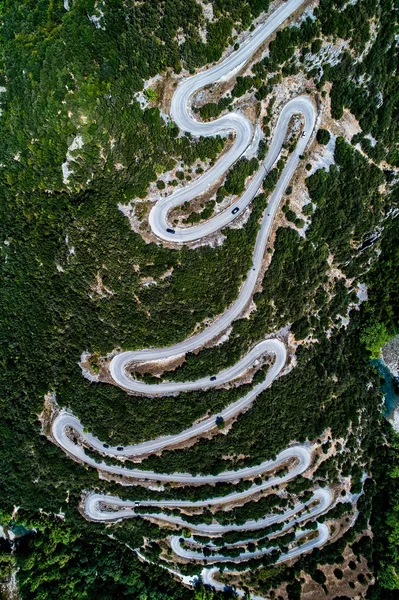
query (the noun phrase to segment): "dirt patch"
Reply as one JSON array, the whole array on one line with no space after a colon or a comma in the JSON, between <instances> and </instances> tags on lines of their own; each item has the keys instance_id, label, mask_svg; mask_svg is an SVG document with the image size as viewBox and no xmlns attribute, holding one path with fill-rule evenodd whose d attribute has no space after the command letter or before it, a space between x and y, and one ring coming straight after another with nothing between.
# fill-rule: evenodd
<instances>
[{"instance_id":1,"label":"dirt patch","mask_svg":"<svg viewBox=\"0 0 399 600\"><path fill-rule=\"evenodd\" d=\"M93 298L93 294L102 297L106 297L114 294L114 292L105 286L102 279L102 275L98 271L95 278L95 280L90 287L92 294L89 294L91 298Z\"/></svg>"},{"instance_id":2,"label":"dirt patch","mask_svg":"<svg viewBox=\"0 0 399 600\"><path fill-rule=\"evenodd\" d=\"M38 415L38 419L42 426L41 433L47 437L50 437L51 433L51 423L54 417L53 415L56 409L58 415L58 407L56 404L56 398L54 393L48 392L44 397L44 404L42 412Z\"/></svg>"},{"instance_id":3,"label":"dirt patch","mask_svg":"<svg viewBox=\"0 0 399 600\"><path fill-rule=\"evenodd\" d=\"M157 95L157 101L156 103L161 110L166 113L170 115L170 107L172 98L178 83L179 79L172 71L168 70L155 85L154 89Z\"/></svg>"},{"instance_id":4,"label":"dirt patch","mask_svg":"<svg viewBox=\"0 0 399 600\"><path fill-rule=\"evenodd\" d=\"M322 597L331 600L336 597L343 596L353 599L361 599L365 598L368 587L374 582L374 578L364 558L357 559L348 545L343 553L344 562L340 564L327 565L318 567L326 577L325 587L327 592L307 574L301 573L305 580L302 590L301 600L318 600ZM359 535L357 540L364 535L370 535L367 531Z\"/></svg>"},{"instance_id":5,"label":"dirt patch","mask_svg":"<svg viewBox=\"0 0 399 600\"><path fill-rule=\"evenodd\" d=\"M14 571L9 578L8 582L0 584L0 596L1 600L19 600L20 598L18 590L18 586L16 578L16 574Z\"/></svg>"},{"instance_id":6,"label":"dirt patch","mask_svg":"<svg viewBox=\"0 0 399 600\"><path fill-rule=\"evenodd\" d=\"M127 365L127 371L131 373L137 372L141 375L149 373L155 376L162 376L166 372L175 371L179 367L185 362L185 354L180 354L182 355L174 356L169 359L153 361L151 362L132 362Z\"/></svg>"},{"instance_id":7,"label":"dirt patch","mask_svg":"<svg viewBox=\"0 0 399 600\"><path fill-rule=\"evenodd\" d=\"M336 136L341 136L350 141L355 134L361 132L361 128L358 121L348 109L344 109L343 117L337 121L331 117L331 100L330 96L332 85L330 82L326 82L323 89L327 92L324 98L320 97L322 119L321 126L331 132Z\"/></svg>"}]
</instances>

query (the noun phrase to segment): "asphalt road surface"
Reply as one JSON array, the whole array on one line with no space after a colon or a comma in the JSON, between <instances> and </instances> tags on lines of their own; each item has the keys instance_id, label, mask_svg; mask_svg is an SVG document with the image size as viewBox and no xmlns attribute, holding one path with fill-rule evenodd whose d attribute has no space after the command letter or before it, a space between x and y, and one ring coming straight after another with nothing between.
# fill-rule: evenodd
<instances>
[{"instance_id":1,"label":"asphalt road surface","mask_svg":"<svg viewBox=\"0 0 399 600\"><path fill-rule=\"evenodd\" d=\"M58 444L70 453L76 456L76 447L65 434L66 428L70 427L74 429L94 448L106 454L116 456L138 456L168 448L216 428L216 415L202 420L177 434L165 436L134 445L124 446L122 450L118 450L118 446L110 446L105 449L104 443L92 435L84 432L84 427L76 417L67 411L61 411L53 423L52 428L53 435ZM276 338L259 343L254 349L254 357L256 353L256 348L263 345L263 350L266 345L269 352L274 352L276 358L274 363L268 371L264 380L255 386L245 395L219 412L217 415L226 421L249 407L257 396L271 384L284 367L286 360L286 349L284 344ZM222 374L218 374L219 381Z\"/></svg>"},{"instance_id":2,"label":"asphalt road surface","mask_svg":"<svg viewBox=\"0 0 399 600\"><path fill-rule=\"evenodd\" d=\"M241 157L253 140L254 126L241 112L229 113L211 122L197 122L191 112L191 99L194 93L205 86L232 77L270 35L302 4L304 0L290 0L279 7L272 15L241 43L238 50L213 67L183 81L176 87L171 106L171 116L180 129L189 132L194 136L209 136L235 134L235 140L229 151L222 155L214 166L191 184L158 201L150 212L149 222L154 234L165 241L181 244L204 238L220 230L240 215L257 194L264 178L278 158L291 117L295 114L303 115L304 127L295 149L289 157L263 216L255 245L251 267L233 304L204 330L173 346L123 352L113 357L109 371L116 384L126 390L149 396L176 394L190 390L207 389L229 383L240 376L265 354L274 354L275 361L262 382L217 415L226 420L249 407L259 393L268 387L282 371L287 361L286 346L276 338L261 341L233 366L195 381L148 384L133 379L128 373L130 364L171 359L199 349L225 331L243 312L251 301L260 272L268 238L279 204L313 132L317 112L309 97L300 96L289 101L280 113L268 155L242 195L226 210L199 225L176 228L168 224L168 211L204 192ZM82 446L71 438L72 429L93 448L105 455L125 457L141 456L173 446L215 428L215 414L177 434L123 447L110 446L85 431L79 420L67 411L61 411L52 424L53 438L65 451L76 459L101 471L149 480L195 484L235 481L265 473L292 458L297 461L284 476L271 478L244 491L217 498L198 501L128 501L102 494L88 494L84 506L85 516L94 521L110 522L125 518L140 517L160 520L209 535L219 535L226 531L252 531L289 519L283 530L326 511L334 500L329 489L317 489L306 505L299 503L289 510L239 525L214 523L193 525L173 515L136 511L137 507L185 507L217 505L245 499L274 485L278 485L306 471L312 459L309 446L291 446L279 454L274 460L235 471L226 471L218 475L192 475L188 473L163 474L96 462L84 453ZM279 558L278 562L292 558L325 543L330 535L326 524L319 524L317 538L299 546L295 546ZM200 552L182 547L179 537L171 536L171 546L176 555L192 560L207 558ZM203 569L203 581L219 589L225 587L213 579L216 569ZM234 560L240 562L272 551L268 549L253 553L244 552ZM232 560L220 554L213 559L219 561ZM297 540L307 533L297 532ZM307 506L307 511L300 513Z\"/></svg>"},{"instance_id":3,"label":"asphalt road surface","mask_svg":"<svg viewBox=\"0 0 399 600\"><path fill-rule=\"evenodd\" d=\"M207 524L193 524L179 517L161 513L141 512L135 512L134 508L138 506L143 507L147 506L180 507L191 506L182 501L171 501L161 502L151 501L138 503L121 499L117 497L100 494L91 494L87 496L84 506L85 513L90 520L104 522L109 521L113 522L121 519L138 517L147 518L154 518L168 523L186 527L200 534L207 535L219 535L232 531L255 531L289 519L291 521L284 527L284 531L296 523L308 520L319 515L324 512L331 506L333 499L331 491L327 488L314 490L313 495L308 502L304 503L299 502L291 509L255 520L249 520L240 525L232 523L226 524L215 523ZM310 505L309 511L301 515L297 514ZM201 504L191 503L192 507Z\"/></svg>"},{"instance_id":4,"label":"asphalt road surface","mask_svg":"<svg viewBox=\"0 0 399 600\"><path fill-rule=\"evenodd\" d=\"M328 541L330 534L329 527L325 524L318 524L317 530L319 535L314 539L299 546L295 546L286 553L281 555L275 563L278 564L296 557L317 547L320 547ZM211 586L217 590L222 591L226 589L226 585L214 579L214 576L220 571L216 566L210 569L204 568L201 573L201 578L204 584ZM245 592L235 588L235 593L240 597L245 597ZM251 595L251 600L265 600L265 597L253 595ZM231 570L226 572L234 574ZM298 539L301 536L297 536Z\"/></svg>"},{"instance_id":5,"label":"asphalt road surface","mask_svg":"<svg viewBox=\"0 0 399 600\"><path fill-rule=\"evenodd\" d=\"M209 563L216 562L234 562L238 563L260 557L270 553L279 547L271 547L252 552L247 551L240 553L237 557L232 557L216 553L210 556L206 556L205 554L182 547L181 538L177 536L172 536L171 541L171 547L173 551L177 556L193 561L200 561L205 560ZM319 546L327 541L329 534L329 530L326 524L318 524L318 536L299 547L295 547L280 556L276 563L287 560ZM310 530L302 530L295 533L295 541L302 538L310 533ZM190 542L189 538L183 538L186 542Z\"/></svg>"},{"instance_id":6,"label":"asphalt road surface","mask_svg":"<svg viewBox=\"0 0 399 600\"><path fill-rule=\"evenodd\" d=\"M294 151L290 156L279 179L262 219L260 230L256 240L251 267L240 290L237 298L227 310L213 321L207 328L185 340L172 346L123 352L113 358L110 365L110 373L116 384L127 390L148 395L159 394L170 392L198 389L214 387L220 384L217 377L215 381L210 381L211 373L208 380L204 381L167 384L146 384L129 377L127 369L131 363L149 362L164 359L173 359L192 351L200 348L225 331L235 319L239 317L249 304L252 298L262 264L265 249L272 224L281 199L298 164L299 156L303 153L309 137L314 127L316 116L315 108L308 97L298 97L290 102L290 110L277 128L275 134L279 139L280 147L284 138L286 125L285 120L293 107L295 112L299 112L305 116L307 137L300 139ZM262 347L264 352L274 352L273 340L264 340ZM257 188L253 190L255 195L265 174L264 170L260 169L253 181L258 179ZM232 368L229 373L234 379L242 367L245 357L239 364L237 371ZM203 227L211 226L211 221L203 223Z\"/></svg>"},{"instance_id":7,"label":"asphalt road surface","mask_svg":"<svg viewBox=\"0 0 399 600\"><path fill-rule=\"evenodd\" d=\"M239 479L253 477L264 473L282 464L291 458L298 458L298 464L294 468L289 470L289 476L287 480L305 471L310 463L310 450L305 446L292 446L282 451L275 460L269 460L255 466L242 468L236 471L226 471L217 475L194 475L187 473L176 473L166 474L114 465L96 461L85 453L83 448L79 443L75 443L68 434L67 426L81 434L83 438L93 437L83 432L82 426L76 417L64 412L53 422L52 433L54 438L60 447L79 461L104 472L121 475L126 477L151 480L197 484L234 481ZM122 449L119 453L120 456L134 456L134 452L129 453ZM101 446L101 450L104 454L109 451ZM286 480L281 476L280 482Z\"/></svg>"}]
</instances>

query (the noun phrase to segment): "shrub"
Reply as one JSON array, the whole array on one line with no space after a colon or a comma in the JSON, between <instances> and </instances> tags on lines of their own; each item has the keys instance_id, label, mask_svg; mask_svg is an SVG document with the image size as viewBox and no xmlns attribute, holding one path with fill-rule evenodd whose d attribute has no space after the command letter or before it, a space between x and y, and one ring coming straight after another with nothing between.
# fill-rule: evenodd
<instances>
[{"instance_id":1,"label":"shrub","mask_svg":"<svg viewBox=\"0 0 399 600\"><path fill-rule=\"evenodd\" d=\"M319 144L325 145L329 142L330 138L330 134L328 130L321 128L320 128L317 133L317 140Z\"/></svg>"}]
</instances>

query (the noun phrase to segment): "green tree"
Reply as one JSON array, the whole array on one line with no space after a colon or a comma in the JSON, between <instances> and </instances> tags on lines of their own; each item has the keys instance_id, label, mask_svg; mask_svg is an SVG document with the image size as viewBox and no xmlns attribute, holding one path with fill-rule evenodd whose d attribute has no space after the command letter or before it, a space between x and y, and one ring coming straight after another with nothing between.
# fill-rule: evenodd
<instances>
[{"instance_id":1,"label":"green tree","mask_svg":"<svg viewBox=\"0 0 399 600\"><path fill-rule=\"evenodd\" d=\"M379 322L370 317L369 320L362 329L360 339L370 353L372 358L379 358L382 346L388 342L391 339L392 335L387 329L384 323Z\"/></svg>"},{"instance_id":2,"label":"green tree","mask_svg":"<svg viewBox=\"0 0 399 600\"><path fill-rule=\"evenodd\" d=\"M330 138L330 134L328 130L320 128L317 133L317 140L320 144L325 145L329 142Z\"/></svg>"}]
</instances>

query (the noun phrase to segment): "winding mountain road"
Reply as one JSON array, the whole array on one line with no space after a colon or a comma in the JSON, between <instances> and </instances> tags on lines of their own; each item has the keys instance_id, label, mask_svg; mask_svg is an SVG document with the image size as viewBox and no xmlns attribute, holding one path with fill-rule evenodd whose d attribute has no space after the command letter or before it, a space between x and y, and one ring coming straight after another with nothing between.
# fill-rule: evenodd
<instances>
[{"instance_id":1,"label":"winding mountain road","mask_svg":"<svg viewBox=\"0 0 399 600\"><path fill-rule=\"evenodd\" d=\"M207 432L217 427L215 415L201 420L177 434L165 436L137 444L126 446L118 450L118 446L108 446L106 450L103 442L91 434L84 432L84 427L76 417L67 411L61 411L54 421L52 427L53 437L61 447L81 460L81 455L77 456L76 447L66 434L67 428L72 428L93 448L109 455L130 457L143 455L174 446ZM274 363L268 371L264 380L255 386L245 395L219 412L218 416L227 421L249 407L257 396L268 387L281 372L287 360L286 347L282 342L276 339L270 339L260 343L243 360L237 370L242 373L243 364L250 366L261 354L274 352L276 358ZM229 369L217 375L219 383L224 379L223 374ZM253 360L247 360L249 356ZM210 382L208 377L206 383Z\"/></svg>"},{"instance_id":2,"label":"winding mountain road","mask_svg":"<svg viewBox=\"0 0 399 600\"><path fill-rule=\"evenodd\" d=\"M103 453L113 452L113 448L104 449L103 444L89 434L85 434L82 426L78 419L68 413L61 413L54 423L52 431L54 439L63 450L81 462L104 472L131 478L191 484L205 484L219 482L228 482L261 475L282 465L290 459L297 459L298 463L283 476L274 478L275 483L283 483L302 473L309 467L311 460L311 453L308 447L299 445L290 447L282 451L275 460L269 460L255 466L247 467L234 471L226 471L216 475L194 475L187 473L170 473L165 474L117 465L109 464L103 461L96 461L85 453L84 449L79 443L75 443L67 434L68 426L80 434L83 439L94 441L93 447ZM135 446L131 446L119 451L115 449L120 456L135 456ZM269 487L269 481L265 483L264 489ZM64 418L67 425L63 422Z\"/></svg>"},{"instance_id":3,"label":"winding mountain road","mask_svg":"<svg viewBox=\"0 0 399 600\"><path fill-rule=\"evenodd\" d=\"M156 519L167 523L184 527L204 535L219 535L232 531L255 531L291 519L288 525L283 528L284 531L297 523L311 519L325 512L333 504L333 497L331 491L327 488L314 490L312 497L305 503L299 502L292 508L280 513L269 515L257 520L249 520L240 526L234 523L224 524L217 523L205 524L192 524L180 517L159 513L149 513L137 512L133 510L138 506L142 507L158 506L171 508L204 506L203 502L171 501L144 501L136 502L124 500L117 497L100 494L91 494L87 496L84 506L85 513L92 521L116 521L120 519L140 517ZM298 516L294 516L310 506L309 510ZM229 502L239 499L232 494ZM223 497L221 505L227 502Z\"/></svg>"},{"instance_id":4,"label":"winding mountain road","mask_svg":"<svg viewBox=\"0 0 399 600\"><path fill-rule=\"evenodd\" d=\"M171 102L171 117L180 129L196 136L212 136L234 132L236 136L234 146L218 161L216 165L191 185L180 190L168 197L159 200L151 212L149 220L153 232L161 239L181 243L200 239L222 228L232 220L231 209L202 224L183 229L177 228L174 234L167 232L167 214L172 208L180 205L187 200L191 200L208 189L245 151L253 136L253 125L242 113L234 112L207 123L197 121L192 115L190 109L190 98L197 91L204 87L233 76L276 29L303 4L304 0L291 0L282 5L262 23L241 43L239 48L214 66L183 80L176 89ZM283 131L288 123L290 111L294 111L296 106L288 104L280 115L279 124L268 155L264 164L268 170L276 159L282 143ZM257 191L263 177L259 176L251 189L251 194L246 194L230 208L238 206L241 210L250 202ZM309 126L312 122L312 109L303 116L309 116ZM301 107L297 107L296 112L301 112ZM314 127L308 127L309 133ZM307 139L301 145L306 146Z\"/></svg>"},{"instance_id":5,"label":"winding mountain road","mask_svg":"<svg viewBox=\"0 0 399 600\"><path fill-rule=\"evenodd\" d=\"M257 395L269 386L284 368L287 358L286 346L278 339L267 339L260 342L233 366L215 375L211 374L194 382L165 382L157 384L148 384L133 379L128 373L129 364L175 358L202 347L224 331L243 311L251 300L257 282L270 229L281 198L294 172L315 125L316 111L309 97L297 97L286 104L279 117L271 146L264 163L265 170L260 169L239 201L247 205L259 189L266 172L276 160L282 145L290 118L293 114L301 113L305 120L305 131L287 162L264 214L254 249L253 263L235 302L206 329L173 346L123 352L114 356L110 364L110 373L116 384L127 390L148 395L161 395L199 389L207 389L229 383L241 375L263 355L269 353L275 355L275 361L262 383L257 385L247 394L221 412L219 416L226 420L234 416L249 406ZM237 137L231 150L222 157L213 168L191 185L166 198L159 200L151 211L150 224L155 234L164 239L183 242L189 239L178 238L190 232L197 237L205 236L231 221L235 217L230 210L224 212L223 223L219 223L220 215L200 225L170 234L166 232L166 214L169 209L194 197L204 189L221 174L241 155L251 141L254 129L251 123L242 113L230 113L209 123L197 122L190 114L190 97L204 86L232 75L275 30L302 4L304 0L291 0L282 5L242 43L239 49L215 66L183 81L178 86L172 99L171 114L179 127L196 135L213 135L234 130ZM107 454L126 456L145 454L178 444L208 431L216 426L214 416L199 422L175 436L167 436L121 450L116 447L108 448ZM64 430L68 427L76 428L83 436L83 428L76 418L66 412L62 412L52 426L54 438L63 448L79 458L69 442ZM95 448L104 452L104 445L92 436L86 435L87 441Z\"/></svg>"},{"instance_id":6,"label":"winding mountain road","mask_svg":"<svg viewBox=\"0 0 399 600\"><path fill-rule=\"evenodd\" d=\"M330 535L330 531L327 525L323 523L324 524L318 524L317 528L318 534L316 538L299 546L295 546L286 553L280 555L276 562L278 564L296 557L317 547L320 547L328 541ZM210 568L204 568L201 573L201 578L204 584L208 585L219 591L223 591L226 590L227 585L218 581L213 577L219 572L219 567ZM265 600L265 597L255 595L251 594L251 600ZM245 597L245 592L235 588L235 593L240 597ZM296 534L296 540L310 532L299 532L304 535ZM228 573L235 574L235 571L225 571ZM269 552L273 550L270 548Z\"/></svg>"},{"instance_id":7,"label":"winding mountain road","mask_svg":"<svg viewBox=\"0 0 399 600\"><path fill-rule=\"evenodd\" d=\"M188 549L182 547L181 540L182 538L178 536L171 536L171 547L173 551L177 556L190 560L201 561L205 560L209 563L216 562L233 562L238 563L261 557L272 552L274 550L278 549L278 546L267 548L253 552L247 551L241 553L235 557L226 556L222 554L215 554L208 556L200 552ZM305 551L308 551L324 543L329 538L329 530L326 524L317 524L318 536L299 547L295 547L286 553L280 556L276 563L282 562L301 554ZM295 541L300 539L309 534L312 530L302 530L295 533ZM190 541L189 538L183 538L186 542ZM306 550L303 549L306 545Z\"/></svg>"},{"instance_id":8,"label":"winding mountain road","mask_svg":"<svg viewBox=\"0 0 399 600\"><path fill-rule=\"evenodd\" d=\"M161 348L122 352L112 359L109 371L116 384L127 390L148 395L153 395L214 387L238 376L245 362L245 358L224 373L224 381L205 379L194 382L154 384L145 384L130 377L126 371L130 363L139 363L173 358L200 348L224 331L245 309L251 300L258 278L269 233L282 196L292 177L314 129L316 118L316 109L308 96L300 96L289 101L281 111L267 157L241 197L227 210L201 224L185 228L176 228L170 233L166 215L172 208L192 199L208 189L244 152L252 140L254 129L252 124L241 112L232 112L211 122L199 122L190 115L190 100L193 94L205 86L232 76L285 20L302 5L304 0L291 0L283 4L240 45L239 49L215 66L182 81L177 87L171 102L171 116L180 128L196 136L212 136L234 131L236 135L234 146L216 162L215 166L190 185L167 197L159 199L150 212L149 223L154 234L162 240L177 243L185 243L205 237L219 230L236 218L251 201L258 191L266 174L277 159L282 146L290 119L295 114L301 114L305 122L303 134L299 139L295 149L288 159L264 214L255 245L252 264L235 302L206 329L175 345ZM271 339L262 343L263 352L275 352ZM251 352L258 353L260 349L258 344ZM232 208L239 208L239 212L233 215Z\"/></svg>"},{"instance_id":9,"label":"winding mountain road","mask_svg":"<svg viewBox=\"0 0 399 600\"><path fill-rule=\"evenodd\" d=\"M294 114L301 113L305 118L306 137L300 138L295 149L289 157L265 211L255 245L251 267L236 299L230 307L204 330L177 344L168 347L123 352L113 357L110 366L110 372L115 383L124 389L134 392L149 395L178 392L206 388L215 387L240 375L246 362L250 365L251 361L244 358L234 367L223 372L223 382L216 375L216 380L202 379L196 382L148 384L133 379L128 373L128 368L131 363L139 363L150 362L162 359L172 359L201 348L226 330L236 318L240 316L251 301L258 279L268 238L279 203L293 175L315 125L316 113L313 103L308 97L300 96L289 102L286 106L287 111L283 119L278 121L275 136L281 149L286 130L287 119ZM261 344L262 353L270 352L276 354L278 360L283 357L283 350L276 347L275 340L264 340ZM251 200L258 191L266 172L261 168L247 189L251 191ZM260 343L249 352L259 356ZM202 227L210 228L217 217L203 224ZM234 216L229 209L229 220ZM187 193L186 199L190 199L190 193Z\"/></svg>"},{"instance_id":10,"label":"winding mountain road","mask_svg":"<svg viewBox=\"0 0 399 600\"><path fill-rule=\"evenodd\" d=\"M191 337L172 346L122 352L114 356L110 363L110 373L115 384L128 391L149 396L173 394L199 389L203 390L227 384L241 376L265 355L272 354L275 358L263 381L218 414L226 421L249 407L256 397L281 374L287 362L286 344L277 339L263 339L234 365L218 373L193 381L148 384L133 378L129 371L137 364L173 359L203 347L225 331L245 310L251 301L260 275L268 237L282 197L312 136L316 120L315 106L307 95L293 98L281 110L267 156L242 195L227 209L207 221L191 227L172 227L168 222L168 214L171 209L191 200L207 190L240 158L253 140L254 127L247 117L239 111L229 113L211 122L198 122L191 113L191 97L201 88L234 75L273 32L303 4L304 0L289 0L276 9L274 13L240 44L238 49L218 64L182 81L177 87L171 102L171 116L180 129L196 136L211 136L235 133L235 139L229 151L222 155L214 166L191 184L158 201L150 212L149 221L152 231L159 239L179 245L207 237L226 226L242 213L259 191L263 180L278 159L292 116L300 114L304 122L304 128L295 148L288 158L262 218L253 253L252 265L243 282L236 300L206 328ZM93 449L104 455L120 458L139 457L171 447L216 428L215 415L205 418L176 435L170 435L128 446L110 446L84 430L82 423L70 411L62 410L53 421L51 428L53 439L63 450L77 460L100 471L132 478L189 484L205 484L219 482L235 482L242 479L262 475L294 458L296 462L282 477L275 476L246 490L200 501L176 500L127 501L114 496L92 493L84 499L84 513L92 521L110 522L138 516L188 528L201 534L216 536L228 531L252 531L289 519L282 531L323 513L332 505L333 497L330 489L317 489L307 503L297 502L292 509L240 525L212 523L208 524L192 524L180 517L156 512L141 512L146 507L176 508L214 506L248 499L274 485L279 485L306 471L311 463L311 445L294 445L284 450L274 459L255 466L213 475L192 475L188 473L158 473L95 460L86 454L81 444L82 440ZM325 543L329 536L328 526L319 524L316 538L293 548L279 558L278 562L295 557ZM191 560L210 559L199 552L183 548L178 536L170 536L170 544L175 555ZM240 561L262 556L272 550L266 549L254 553L244 552L234 560L219 554L212 558L218 561ZM225 586L212 579L217 569L204 569L203 580L220 590ZM309 533L302 531L296 534L296 540ZM72 430L80 439L73 440Z\"/></svg>"},{"instance_id":11,"label":"winding mountain road","mask_svg":"<svg viewBox=\"0 0 399 600\"><path fill-rule=\"evenodd\" d=\"M190 186L184 188L167 197L160 199L151 211L149 219L152 231L161 239L176 243L185 243L204 238L222 229L241 214L244 209L249 205L258 191L266 174L270 171L280 153L291 117L300 113L304 116L306 135L298 140L297 146L291 156L287 171L289 179L295 170L299 157L303 152L309 140L313 128L314 106L306 96L300 96L288 102L283 108L279 116L273 139L266 157L257 173L253 178L243 194L228 209L223 211L204 223L187 227L176 227L168 224L167 217L168 212L174 207L192 199L208 189L210 185L206 182L212 173L211 183L224 175L235 160L237 145L242 155L242 135L245 142L244 150L249 146L253 136L253 127L248 118L239 113L232 113L209 123L198 122L191 118L190 122L196 123L197 128L204 129L200 135L214 135L221 132L219 122L226 123L225 134L230 129L235 128L236 134L235 144L231 150L220 157L215 166ZM195 87L198 83L195 76L183 82L190 82ZM269 218L265 220L264 226L270 225L273 219ZM236 128L242 122L246 123L246 128ZM167 230L173 228L173 234ZM283 186L284 178L279 185ZM233 213L234 208L240 209ZM178 86L176 93L180 90Z\"/></svg>"},{"instance_id":12,"label":"winding mountain road","mask_svg":"<svg viewBox=\"0 0 399 600\"><path fill-rule=\"evenodd\" d=\"M277 339L269 339L261 342L252 348L245 356L232 366L220 372L211 378L209 376L190 382L170 382L151 384L144 383L140 381L134 380L126 373L126 356L122 356L128 353L123 353L115 357L110 364L110 371L113 379L117 382L119 386L131 391L148 395L165 395L169 393L177 393L201 389L205 390L228 383L239 377L256 362L259 358L268 353L274 354L276 359L266 378L268 387L283 368L286 362L287 357L285 345Z\"/></svg>"}]
</instances>

